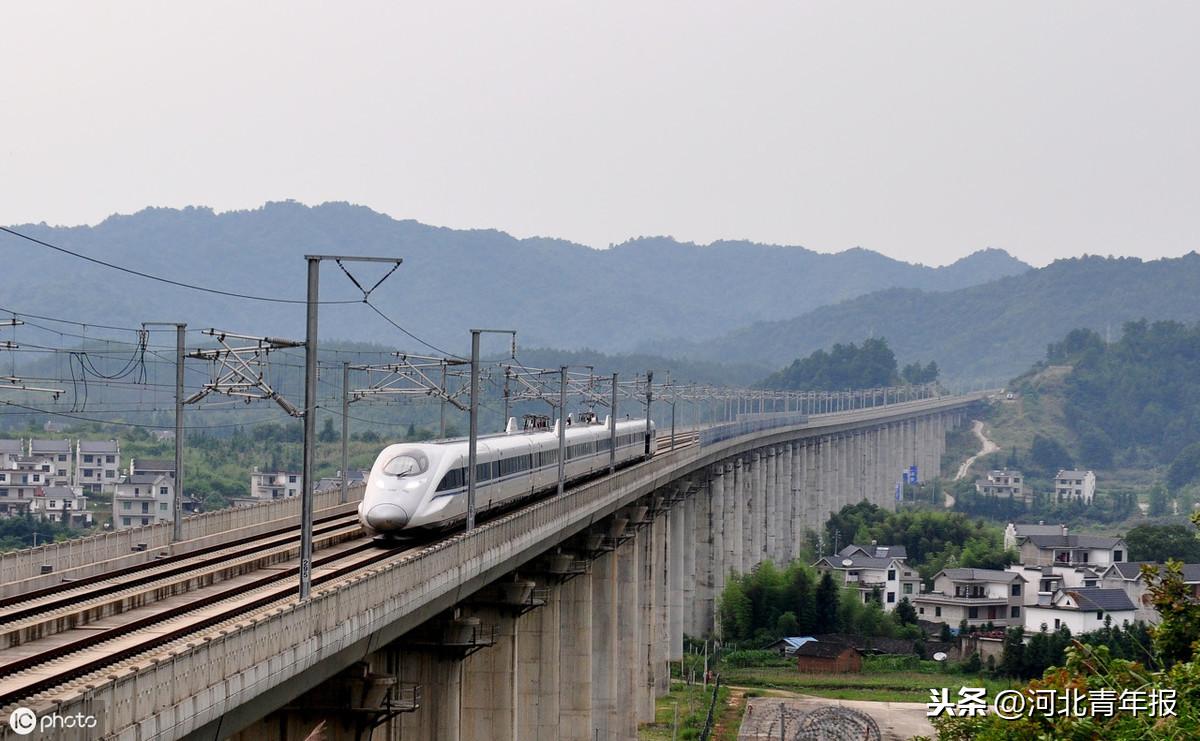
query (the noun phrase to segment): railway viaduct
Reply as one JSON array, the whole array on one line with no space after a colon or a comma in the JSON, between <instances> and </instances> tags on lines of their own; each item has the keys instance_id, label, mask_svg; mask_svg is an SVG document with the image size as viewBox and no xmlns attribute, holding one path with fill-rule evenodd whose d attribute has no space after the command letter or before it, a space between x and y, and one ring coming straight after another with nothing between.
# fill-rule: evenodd
<instances>
[{"instance_id":1,"label":"railway viaduct","mask_svg":"<svg viewBox=\"0 0 1200 741\"><path fill-rule=\"evenodd\" d=\"M316 564L312 599L300 603L291 590L276 597L256 587L240 597L253 607L223 620L218 612L205 628L158 644L4 706L4 716L19 704L40 713L95 716L98 726L80 738L159 739L485 739L634 739L638 723L653 719L654 699L668 690L668 662L682 658L685 637L715 634L717 601L729 572L744 572L766 560L782 563L798 556L805 529L818 529L830 512L863 499L891 507L900 470L910 465L937 472L948 431L961 423L976 394L925 399L806 418L768 415L703 431L698 439L460 533L406 549L364 549L352 570ZM43 580L87 570L88 557L59 543L60 550L35 557L52 563ZM220 542L189 518L189 543ZM30 565L0 561L4 584ZM147 553L131 553L127 543L117 546L124 559L147 564ZM263 532L271 523L257 522L229 532ZM318 515L350 511L334 499Z\"/></svg>"}]
</instances>

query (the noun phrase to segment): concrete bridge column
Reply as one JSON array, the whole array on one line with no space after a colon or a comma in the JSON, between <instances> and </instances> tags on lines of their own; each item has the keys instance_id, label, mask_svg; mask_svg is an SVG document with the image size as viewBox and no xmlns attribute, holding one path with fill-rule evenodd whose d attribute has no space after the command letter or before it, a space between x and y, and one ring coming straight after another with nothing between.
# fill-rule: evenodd
<instances>
[{"instance_id":1,"label":"concrete bridge column","mask_svg":"<svg viewBox=\"0 0 1200 741\"><path fill-rule=\"evenodd\" d=\"M682 652L682 634L697 635L698 618L699 612L697 568L698 554L706 544L707 534L698 532L697 523L697 509L707 497L707 483L701 483L700 488L682 502L683 512L683 532L681 538L683 545L683 578L681 644Z\"/></svg>"},{"instance_id":2,"label":"concrete bridge column","mask_svg":"<svg viewBox=\"0 0 1200 741\"><path fill-rule=\"evenodd\" d=\"M669 599L669 648L668 658L672 661L682 660L683 650L683 616L684 604L685 560L684 553L687 541L687 534L684 502L676 502L669 511L669 541L668 550L669 566L668 577Z\"/></svg>"},{"instance_id":3,"label":"concrete bridge column","mask_svg":"<svg viewBox=\"0 0 1200 741\"><path fill-rule=\"evenodd\" d=\"M709 593L705 597L705 625L708 631L717 632L716 606L725 585L726 564L725 529L725 506L724 489L727 478L725 464L716 464L711 469L710 487L712 496L708 516L708 523L712 537L711 558L709 575L710 585Z\"/></svg>"},{"instance_id":4,"label":"concrete bridge column","mask_svg":"<svg viewBox=\"0 0 1200 741\"><path fill-rule=\"evenodd\" d=\"M777 472L777 453L774 447L766 449L764 456L765 465L764 470L765 480L764 489L765 499L763 516L764 546L763 560L771 559L778 563L777 550L778 546L777 523L779 519L778 502L778 489L776 480Z\"/></svg>"},{"instance_id":5,"label":"concrete bridge column","mask_svg":"<svg viewBox=\"0 0 1200 741\"><path fill-rule=\"evenodd\" d=\"M812 516L811 498L812 486L808 478L809 471L810 446L808 441L800 440L796 445L795 476L794 485L796 500L803 528L812 528Z\"/></svg>"},{"instance_id":6,"label":"concrete bridge column","mask_svg":"<svg viewBox=\"0 0 1200 741\"><path fill-rule=\"evenodd\" d=\"M669 668L668 664L670 643L669 620L669 576L670 568L669 551L669 515L664 512L655 518L654 531L654 564L655 574L653 610L654 631L651 641L651 665L653 673L655 697L661 697L669 692Z\"/></svg>"},{"instance_id":7,"label":"concrete bridge column","mask_svg":"<svg viewBox=\"0 0 1200 741\"><path fill-rule=\"evenodd\" d=\"M637 657L639 685L636 695L639 722L652 722L655 716L654 654L652 648L656 638L654 616L655 580L655 529L653 523L649 526L641 528L637 542L639 550L638 566L639 578L638 600L639 616Z\"/></svg>"},{"instance_id":8,"label":"concrete bridge column","mask_svg":"<svg viewBox=\"0 0 1200 741\"><path fill-rule=\"evenodd\" d=\"M784 539L784 546L781 550L785 557L785 561L789 562L796 558L799 540L798 513L795 506L796 500L794 489L794 457L795 444L790 442L783 446L783 462L781 468L782 477L780 488L782 499L784 503L784 523L781 529Z\"/></svg>"},{"instance_id":9,"label":"concrete bridge column","mask_svg":"<svg viewBox=\"0 0 1200 741\"><path fill-rule=\"evenodd\" d=\"M831 509L836 512L846 504L845 482L846 476L845 451L845 440L843 435L839 434L834 436L830 466L834 483Z\"/></svg>"},{"instance_id":10,"label":"concrete bridge column","mask_svg":"<svg viewBox=\"0 0 1200 741\"><path fill-rule=\"evenodd\" d=\"M561 666L565 668L559 675L560 690L558 738L573 741L593 741L592 706L592 589L593 574L589 571L572 579L561 586L559 645Z\"/></svg>"},{"instance_id":11,"label":"concrete bridge column","mask_svg":"<svg viewBox=\"0 0 1200 741\"><path fill-rule=\"evenodd\" d=\"M517 619L518 648L517 665L517 739L552 739L558 737L560 706L560 605L564 590L559 586L552 586L542 607L526 613Z\"/></svg>"},{"instance_id":12,"label":"concrete bridge column","mask_svg":"<svg viewBox=\"0 0 1200 741\"><path fill-rule=\"evenodd\" d=\"M615 552L606 552L592 562L592 617L591 644L592 652L591 675L592 726L602 739L615 737L616 728L617 679L618 675L617 570Z\"/></svg>"},{"instance_id":13,"label":"concrete bridge column","mask_svg":"<svg viewBox=\"0 0 1200 741\"><path fill-rule=\"evenodd\" d=\"M708 606L712 598L713 533L711 517L713 478L710 470L705 470L700 490L696 493L693 514L693 527L688 536L695 541L693 584L694 595L690 605L684 605L688 618L685 628L685 634L701 636L708 632Z\"/></svg>"},{"instance_id":14,"label":"concrete bridge column","mask_svg":"<svg viewBox=\"0 0 1200 741\"><path fill-rule=\"evenodd\" d=\"M463 662L458 656L434 650L413 650L406 648L400 652L398 676L421 686L421 706L416 712L402 714L399 719L399 737L403 739L416 738L434 741L460 741L460 708Z\"/></svg>"},{"instance_id":15,"label":"concrete bridge column","mask_svg":"<svg viewBox=\"0 0 1200 741\"><path fill-rule=\"evenodd\" d=\"M826 479L823 467L824 463L824 438L818 438L808 447L809 469L808 475L809 483L807 487L809 493L810 511L814 526L820 528L827 518L827 505L824 488Z\"/></svg>"},{"instance_id":16,"label":"concrete bridge column","mask_svg":"<svg viewBox=\"0 0 1200 741\"><path fill-rule=\"evenodd\" d=\"M484 625L494 625L496 629L495 644L469 656L464 660L463 669L461 709L461 732L464 739L486 738L501 741L516 741L516 710L518 638L515 619L508 611L484 606L473 612Z\"/></svg>"},{"instance_id":17,"label":"concrete bridge column","mask_svg":"<svg viewBox=\"0 0 1200 741\"><path fill-rule=\"evenodd\" d=\"M863 431L855 431L855 469L856 487L855 500L858 501L865 498L869 500L872 493L869 483L867 455L868 457L867 434Z\"/></svg>"},{"instance_id":18,"label":"concrete bridge column","mask_svg":"<svg viewBox=\"0 0 1200 741\"><path fill-rule=\"evenodd\" d=\"M743 522L746 478L745 467L740 457L733 461L732 488L727 478L725 494L729 517L726 522L726 537L728 557L727 568L739 574L744 573L743 560ZM728 477L729 468L725 470Z\"/></svg>"},{"instance_id":19,"label":"concrete bridge column","mask_svg":"<svg viewBox=\"0 0 1200 741\"><path fill-rule=\"evenodd\" d=\"M744 543L746 549L743 566L746 572L750 571L762 559L763 535L761 526L763 518L763 494L762 490L763 478L762 472L764 467L762 457L759 451L753 451L750 456L750 462L747 497L749 516L744 523L746 527L746 539Z\"/></svg>"},{"instance_id":20,"label":"concrete bridge column","mask_svg":"<svg viewBox=\"0 0 1200 741\"><path fill-rule=\"evenodd\" d=\"M617 650L619 658L617 664L616 724L614 738L625 739L636 738L639 718L638 696L645 686L638 655L642 641L640 636L639 567L640 544L637 542L639 535L620 546L617 552L617 621L618 625Z\"/></svg>"}]
</instances>

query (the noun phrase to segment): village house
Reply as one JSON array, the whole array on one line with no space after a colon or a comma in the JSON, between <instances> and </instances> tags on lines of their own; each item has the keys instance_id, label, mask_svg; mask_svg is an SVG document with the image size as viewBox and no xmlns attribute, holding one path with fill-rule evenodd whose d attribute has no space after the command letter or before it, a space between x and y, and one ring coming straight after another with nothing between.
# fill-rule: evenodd
<instances>
[{"instance_id":1,"label":"village house","mask_svg":"<svg viewBox=\"0 0 1200 741\"><path fill-rule=\"evenodd\" d=\"M120 478L120 448L118 440L96 441L81 440L77 442L75 463L76 471L74 485L82 487L85 492L99 493L113 490Z\"/></svg>"},{"instance_id":2,"label":"village house","mask_svg":"<svg viewBox=\"0 0 1200 741\"><path fill-rule=\"evenodd\" d=\"M1090 471L1066 470L1060 470L1055 477L1054 490L1055 497L1058 502L1077 501L1089 504L1094 500L1096 485L1096 478L1094 472Z\"/></svg>"},{"instance_id":3,"label":"village house","mask_svg":"<svg viewBox=\"0 0 1200 741\"><path fill-rule=\"evenodd\" d=\"M854 647L844 644L819 641L809 641L797 647L792 654L796 657L798 671L805 673L845 673L862 671L862 657Z\"/></svg>"},{"instance_id":4,"label":"village house","mask_svg":"<svg viewBox=\"0 0 1200 741\"><path fill-rule=\"evenodd\" d=\"M1023 483L1023 476L1021 472L1007 469L989 470L986 479L977 480L975 486L977 493L985 495L1017 500L1024 500L1025 494Z\"/></svg>"},{"instance_id":5,"label":"village house","mask_svg":"<svg viewBox=\"0 0 1200 741\"><path fill-rule=\"evenodd\" d=\"M1158 623L1161 618L1151 603L1146 583L1141 572L1141 567L1146 564L1162 570L1163 565L1150 562L1123 562L1112 564L1101 573L1101 587L1120 589L1130 598L1135 607L1134 619L1153 624ZM1182 579L1191 589L1193 599L1200 599L1200 564L1182 564Z\"/></svg>"},{"instance_id":6,"label":"village house","mask_svg":"<svg viewBox=\"0 0 1200 741\"><path fill-rule=\"evenodd\" d=\"M1050 535L1034 534L1017 538L1017 547L1021 563L1028 565L1087 565L1103 569L1114 563L1126 561L1126 547L1122 537L1087 535L1070 535L1067 526L1059 526L1059 533Z\"/></svg>"},{"instance_id":7,"label":"village house","mask_svg":"<svg viewBox=\"0 0 1200 741\"><path fill-rule=\"evenodd\" d=\"M299 496L303 490L303 476L297 473L285 472L261 472L255 467L251 473L250 492L250 499L258 501L268 501Z\"/></svg>"},{"instance_id":8,"label":"village house","mask_svg":"<svg viewBox=\"0 0 1200 741\"><path fill-rule=\"evenodd\" d=\"M920 592L920 577L916 570L905 566L905 550L903 546L851 545L844 548L837 555L819 559L813 566L820 572L830 572L840 584L857 589L864 605L877 596L880 604L887 611L892 611L905 596L911 601Z\"/></svg>"},{"instance_id":9,"label":"village house","mask_svg":"<svg viewBox=\"0 0 1200 741\"><path fill-rule=\"evenodd\" d=\"M912 600L920 619L946 623L956 628L964 618L971 627L991 623L995 626L1023 625L1023 616L1025 581L1020 575L1007 571L970 568L951 568L940 571L933 579L933 590L919 594Z\"/></svg>"},{"instance_id":10,"label":"village house","mask_svg":"<svg viewBox=\"0 0 1200 741\"><path fill-rule=\"evenodd\" d=\"M163 474L156 475L134 475L122 477L116 484L113 496L113 528L117 530L133 527L146 526L162 522L171 522L174 518L174 480Z\"/></svg>"},{"instance_id":11,"label":"village house","mask_svg":"<svg viewBox=\"0 0 1200 741\"><path fill-rule=\"evenodd\" d=\"M1052 594L1040 593L1038 604L1026 608L1024 627L1027 633L1039 632L1043 625L1050 631L1056 630L1064 624L1074 634L1091 632L1104 627L1106 618L1110 618L1113 627L1135 622L1135 606L1123 589L1095 587L1091 588L1073 588L1061 589Z\"/></svg>"},{"instance_id":12,"label":"village house","mask_svg":"<svg viewBox=\"0 0 1200 741\"><path fill-rule=\"evenodd\" d=\"M30 502L30 512L39 519L64 524L77 528L85 528L93 525L93 515L88 509L88 500L81 490L76 487L50 486L39 489Z\"/></svg>"}]
</instances>

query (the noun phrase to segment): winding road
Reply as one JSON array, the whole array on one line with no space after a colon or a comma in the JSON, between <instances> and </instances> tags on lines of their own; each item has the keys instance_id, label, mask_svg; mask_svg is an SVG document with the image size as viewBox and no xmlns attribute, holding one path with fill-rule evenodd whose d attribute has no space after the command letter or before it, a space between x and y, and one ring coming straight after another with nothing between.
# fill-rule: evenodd
<instances>
[{"instance_id":1,"label":"winding road","mask_svg":"<svg viewBox=\"0 0 1200 741\"><path fill-rule=\"evenodd\" d=\"M999 450L999 446L985 435L983 421L973 419L972 430L981 443L981 450L965 460L960 466L954 480L960 480L964 478L976 460L981 457ZM947 492L945 496L945 508L952 508L955 503L954 497Z\"/></svg>"}]
</instances>

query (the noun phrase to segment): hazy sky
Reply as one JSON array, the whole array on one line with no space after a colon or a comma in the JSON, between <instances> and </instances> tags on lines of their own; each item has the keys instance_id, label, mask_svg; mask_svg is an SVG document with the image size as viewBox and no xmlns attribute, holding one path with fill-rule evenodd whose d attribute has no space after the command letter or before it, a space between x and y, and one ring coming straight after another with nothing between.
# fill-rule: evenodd
<instances>
[{"instance_id":1,"label":"hazy sky","mask_svg":"<svg viewBox=\"0 0 1200 741\"><path fill-rule=\"evenodd\" d=\"M350 200L402 218L455 227L495 227L519 236L554 235L601 247L637 235L668 234L691 241L740 238L836 251L859 245L907 260L938 265L985 246L1001 247L1034 264L1079 253L1172 256L1200 247L1200 42L1200 4L1143 2L994 3L624 2L206 2L11 2L0 6L0 223L90 223L152 205L250 209L270 200Z\"/></svg>"}]
</instances>

